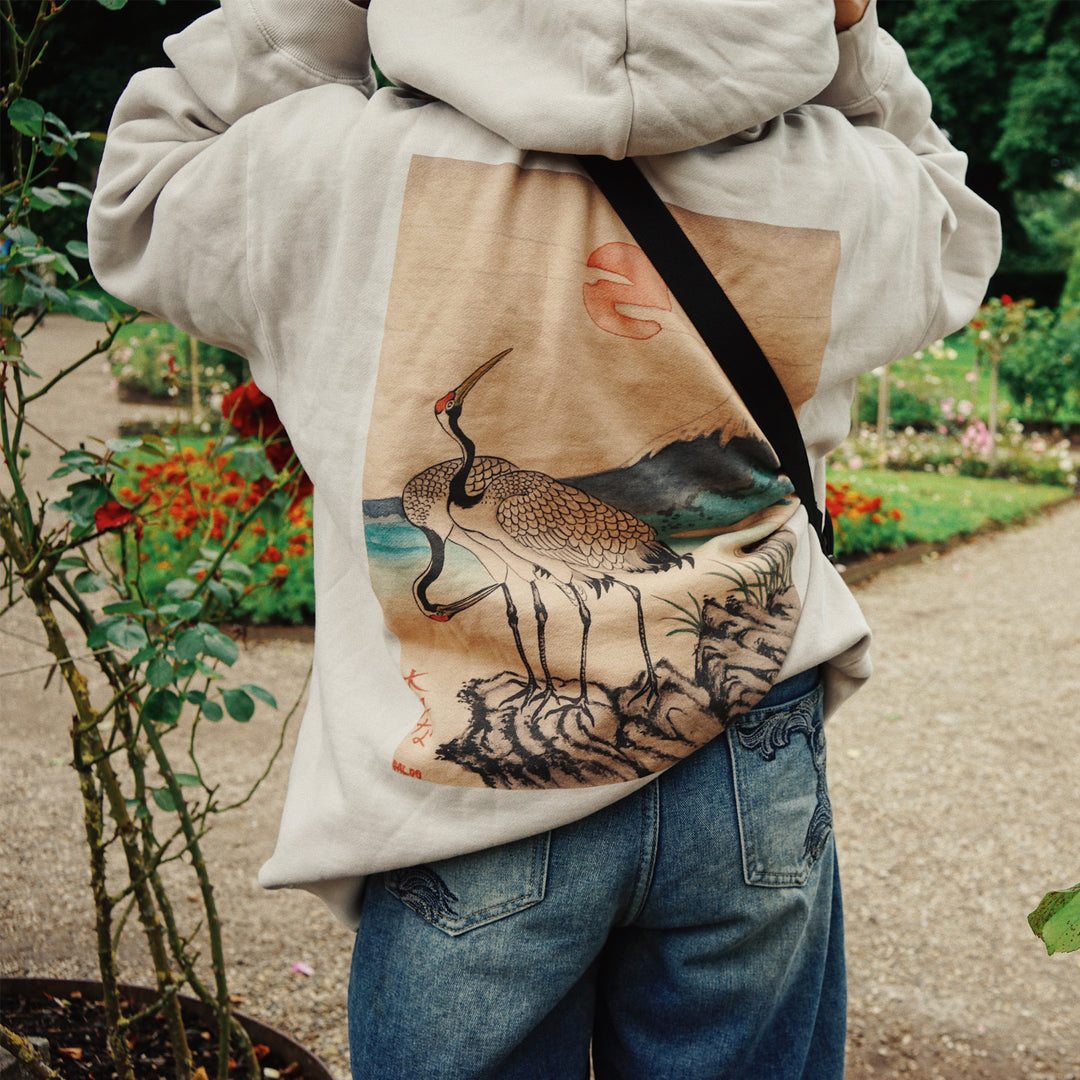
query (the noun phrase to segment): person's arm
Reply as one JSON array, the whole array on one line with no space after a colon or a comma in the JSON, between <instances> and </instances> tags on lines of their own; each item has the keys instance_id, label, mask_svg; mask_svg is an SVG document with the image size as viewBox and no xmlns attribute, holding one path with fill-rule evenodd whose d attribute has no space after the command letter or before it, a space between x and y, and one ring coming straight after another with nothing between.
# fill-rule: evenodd
<instances>
[{"instance_id":1,"label":"person's arm","mask_svg":"<svg viewBox=\"0 0 1080 1080\"><path fill-rule=\"evenodd\" d=\"M837 18L860 16L849 28L838 33L840 57L835 77L813 103L837 109L859 133L862 151L846 171L841 198L861 202L870 221L868 227L884 245L895 243L893 259L902 261L901 252L908 252L913 261L908 269L920 283L918 290L931 304L920 340L905 342L911 350L960 328L976 309L1000 256L1000 230L997 213L965 185L967 156L952 145L932 121L930 93L911 70L901 46L878 26L875 0L836 0ZM856 178L863 169L869 178L863 185ZM904 237L924 236L926 242L917 243ZM913 281L904 287L915 290Z\"/></svg>"},{"instance_id":2,"label":"person's arm","mask_svg":"<svg viewBox=\"0 0 1080 1080\"><path fill-rule=\"evenodd\" d=\"M119 298L161 315L205 340L250 354L261 352L258 312L248 284L247 254L251 190L273 186L275 177L260 176L251 161L249 139L259 116L281 111L286 99L334 82L361 91L347 97L348 108L362 109L375 86L370 76L365 11L346 0L223 0L222 7L165 41L165 50L174 67L145 70L134 77L115 108L89 218L91 264L100 283Z\"/></svg>"}]
</instances>

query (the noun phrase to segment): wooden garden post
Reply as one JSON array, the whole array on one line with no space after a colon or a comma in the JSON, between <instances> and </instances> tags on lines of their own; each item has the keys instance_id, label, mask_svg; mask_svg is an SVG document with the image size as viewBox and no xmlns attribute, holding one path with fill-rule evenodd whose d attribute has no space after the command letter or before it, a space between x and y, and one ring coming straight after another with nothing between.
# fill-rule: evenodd
<instances>
[{"instance_id":1,"label":"wooden garden post","mask_svg":"<svg viewBox=\"0 0 1080 1080\"><path fill-rule=\"evenodd\" d=\"M878 388L877 433L879 442L883 449L889 432L889 365L885 364L880 370Z\"/></svg>"}]
</instances>

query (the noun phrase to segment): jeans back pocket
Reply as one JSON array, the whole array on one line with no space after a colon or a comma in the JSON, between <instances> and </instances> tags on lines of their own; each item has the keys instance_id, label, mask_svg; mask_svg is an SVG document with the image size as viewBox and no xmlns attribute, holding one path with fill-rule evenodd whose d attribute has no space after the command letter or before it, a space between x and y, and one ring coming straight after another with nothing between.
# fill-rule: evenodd
<instances>
[{"instance_id":1,"label":"jeans back pocket","mask_svg":"<svg viewBox=\"0 0 1080 1080\"><path fill-rule=\"evenodd\" d=\"M452 936L456 936L539 903L545 896L551 833L544 833L488 849L412 867L387 872L384 876L385 888L435 927Z\"/></svg>"},{"instance_id":2,"label":"jeans back pocket","mask_svg":"<svg viewBox=\"0 0 1080 1080\"><path fill-rule=\"evenodd\" d=\"M743 857L744 880L750 885L785 887L805 885L832 832L832 814L827 787L822 687L792 702L749 712L727 731L734 777Z\"/></svg>"}]
</instances>

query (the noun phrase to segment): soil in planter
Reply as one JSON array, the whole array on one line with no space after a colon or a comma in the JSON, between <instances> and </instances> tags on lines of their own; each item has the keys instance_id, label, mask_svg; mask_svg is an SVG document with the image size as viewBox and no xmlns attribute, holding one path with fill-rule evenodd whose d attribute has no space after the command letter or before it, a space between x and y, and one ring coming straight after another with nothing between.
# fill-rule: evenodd
<instances>
[{"instance_id":1,"label":"soil in planter","mask_svg":"<svg viewBox=\"0 0 1080 1080\"><path fill-rule=\"evenodd\" d=\"M6 995L2 1008L3 1023L22 1037L39 1036L48 1039L51 1050L50 1066L66 1080L115 1080L116 1075L108 1047L103 1004L76 991L64 999L41 992L26 996ZM166 1080L174 1075L173 1054L164 1021L151 1016L146 1018L129 1032L135 1080ZM185 1016L185 1027L195 1070L204 1069L206 1077L214 1078L217 1067L217 1031L210 1026L192 1022ZM255 1044L264 1078L282 1077L288 1080L305 1080L299 1063L282 1061L265 1045ZM230 1064L229 1080L261 1080L252 1076L234 1048ZM136 1004L122 999L125 1016L141 1011Z\"/></svg>"}]
</instances>

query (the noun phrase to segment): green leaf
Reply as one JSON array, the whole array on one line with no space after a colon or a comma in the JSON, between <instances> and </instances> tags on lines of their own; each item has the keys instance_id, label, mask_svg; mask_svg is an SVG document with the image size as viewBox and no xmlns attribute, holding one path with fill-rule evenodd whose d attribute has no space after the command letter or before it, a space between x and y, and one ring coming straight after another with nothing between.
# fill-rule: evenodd
<instances>
[{"instance_id":1,"label":"green leaf","mask_svg":"<svg viewBox=\"0 0 1080 1080\"><path fill-rule=\"evenodd\" d=\"M141 800L134 798L125 799L125 804L129 810L134 810L134 814L137 820L145 819L148 815L148 808Z\"/></svg>"},{"instance_id":2,"label":"green leaf","mask_svg":"<svg viewBox=\"0 0 1080 1080\"><path fill-rule=\"evenodd\" d=\"M61 559L56 565L57 570L65 571L75 569L81 569L86 567L86 563L84 559L78 557L70 556Z\"/></svg>"},{"instance_id":3,"label":"green leaf","mask_svg":"<svg viewBox=\"0 0 1080 1080\"><path fill-rule=\"evenodd\" d=\"M25 289L26 281L21 275L6 275L0 282L0 305L7 307L30 306L22 304L22 297Z\"/></svg>"},{"instance_id":4,"label":"green leaf","mask_svg":"<svg viewBox=\"0 0 1080 1080\"><path fill-rule=\"evenodd\" d=\"M202 612L202 602L198 600L186 600L177 606L176 611L176 618L181 621L185 621L196 617Z\"/></svg>"},{"instance_id":5,"label":"green leaf","mask_svg":"<svg viewBox=\"0 0 1080 1080\"><path fill-rule=\"evenodd\" d=\"M150 452L158 456L167 457L175 452L175 444L170 440L166 439L159 435L151 433L142 435L141 440L144 451Z\"/></svg>"},{"instance_id":6,"label":"green leaf","mask_svg":"<svg viewBox=\"0 0 1080 1080\"><path fill-rule=\"evenodd\" d=\"M213 722L217 722L221 720L223 716L223 711L220 705L215 702L207 700L202 706L202 712L206 719Z\"/></svg>"},{"instance_id":7,"label":"green leaf","mask_svg":"<svg viewBox=\"0 0 1080 1080\"><path fill-rule=\"evenodd\" d=\"M107 634L111 626L124 620L123 616L114 616L103 620L92 629L87 636L86 641L88 647L92 649L96 649L105 645L108 641Z\"/></svg>"},{"instance_id":8,"label":"green leaf","mask_svg":"<svg viewBox=\"0 0 1080 1080\"><path fill-rule=\"evenodd\" d=\"M149 614L149 612L143 605L141 601L135 600L127 600L110 604L103 607L103 612L108 615L119 614L132 614L136 613L145 614Z\"/></svg>"},{"instance_id":9,"label":"green leaf","mask_svg":"<svg viewBox=\"0 0 1080 1080\"><path fill-rule=\"evenodd\" d=\"M149 685L155 688L161 689L171 684L174 677L173 665L162 656L156 656L149 664L146 671L146 680Z\"/></svg>"},{"instance_id":10,"label":"green leaf","mask_svg":"<svg viewBox=\"0 0 1080 1080\"><path fill-rule=\"evenodd\" d=\"M193 661L205 651L204 634L196 628L188 628L179 635L175 644L175 651L178 658L182 661Z\"/></svg>"},{"instance_id":11,"label":"green leaf","mask_svg":"<svg viewBox=\"0 0 1080 1080\"><path fill-rule=\"evenodd\" d=\"M252 574L251 568L245 564L231 557L226 557L221 564L221 569L223 573L235 574L246 579L251 578Z\"/></svg>"},{"instance_id":12,"label":"green leaf","mask_svg":"<svg viewBox=\"0 0 1080 1080\"><path fill-rule=\"evenodd\" d=\"M79 293L72 292L68 294L69 303L67 309L69 313L85 321L96 322L107 322L112 316L112 312L108 305L100 299Z\"/></svg>"},{"instance_id":13,"label":"green leaf","mask_svg":"<svg viewBox=\"0 0 1080 1080\"><path fill-rule=\"evenodd\" d=\"M130 659L129 663L133 666L137 667L149 661L157 655L157 651L156 646L149 644L136 652Z\"/></svg>"},{"instance_id":14,"label":"green leaf","mask_svg":"<svg viewBox=\"0 0 1080 1080\"><path fill-rule=\"evenodd\" d=\"M254 700L243 690L239 689L222 690L222 696L226 709L231 717L239 722L246 722L250 720L255 710Z\"/></svg>"},{"instance_id":15,"label":"green leaf","mask_svg":"<svg viewBox=\"0 0 1080 1080\"><path fill-rule=\"evenodd\" d=\"M142 713L143 718L167 724L175 724L179 719L182 706L182 701L176 693L167 689L157 689L148 694L143 706Z\"/></svg>"},{"instance_id":16,"label":"green leaf","mask_svg":"<svg viewBox=\"0 0 1080 1080\"><path fill-rule=\"evenodd\" d=\"M126 4L128 0L96 0L100 5L110 11L116 11L122 9Z\"/></svg>"},{"instance_id":17,"label":"green leaf","mask_svg":"<svg viewBox=\"0 0 1080 1080\"><path fill-rule=\"evenodd\" d=\"M179 578L171 581L166 584L165 589L166 594L172 598L182 600L191 597L196 588L196 584L188 578Z\"/></svg>"},{"instance_id":18,"label":"green leaf","mask_svg":"<svg viewBox=\"0 0 1080 1080\"><path fill-rule=\"evenodd\" d=\"M231 465L245 481L252 482L262 478L271 478L275 475L272 467L268 461L262 446L237 446L232 452Z\"/></svg>"},{"instance_id":19,"label":"green leaf","mask_svg":"<svg viewBox=\"0 0 1080 1080\"><path fill-rule=\"evenodd\" d=\"M66 513L77 526L93 526L93 512L110 500L110 492L98 479L82 481L68 487L69 497L53 503L53 508Z\"/></svg>"},{"instance_id":20,"label":"green leaf","mask_svg":"<svg viewBox=\"0 0 1080 1080\"><path fill-rule=\"evenodd\" d=\"M215 580L210 580L207 585L208 592L220 603L227 608L232 602L232 596L225 585Z\"/></svg>"},{"instance_id":21,"label":"green leaf","mask_svg":"<svg viewBox=\"0 0 1080 1080\"><path fill-rule=\"evenodd\" d=\"M147 646L148 640L145 630L138 624L125 619L122 619L116 623L111 624L106 631L106 639L120 648L135 650Z\"/></svg>"},{"instance_id":22,"label":"green leaf","mask_svg":"<svg viewBox=\"0 0 1080 1080\"><path fill-rule=\"evenodd\" d=\"M199 623L199 629L204 633L204 652L208 655L220 660L228 666L232 665L238 657L239 653L238 647L234 641L217 628L205 623Z\"/></svg>"},{"instance_id":23,"label":"green leaf","mask_svg":"<svg viewBox=\"0 0 1080 1080\"><path fill-rule=\"evenodd\" d=\"M21 98L13 101L8 110L7 115L8 121L14 129L22 134L32 137L38 137L42 134L45 117L45 109L36 102L29 99Z\"/></svg>"},{"instance_id":24,"label":"green leaf","mask_svg":"<svg viewBox=\"0 0 1080 1080\"><path fill-rule=\"evenodd\" d=\"M198 786L202 783L197 775L184 773L175 773L174 777L177 783L183 787Z\"/></svg>"},{"instance_id":25,"label":"green leaf","mask_svg":"<svg viewBox=\"0 0 1080 1080\"><path fill-rule=\"evenodd\" d=\"M107 586L108 582L103 576L91 570L84 570L73 579L72 585L76 592L83 594L96 592Z\"/></svg>"},{"instance_id":26,"label":"green leaf","mask_svg":"<svg viewBox=\"0 0 1080 1080\"><path fill-rule=\"evenodd\" d=\"M107 449L115 453L127 453L143 445L143 439L140 437L128 437L126 438L114 438L106 440L105 444Z\"/></svg>"},{"instance_id":27,"label":"green leaf","mask_svg":"<svg viewBox=\"0 0 1080 1080\"><path fill-rule=\"evenodd\" d=\"M64 246L69 255L77 258L88 259L89 255L87 243L82 241L71 240Z\"/></svg>"},{"instance_id":28,"label":"green leaf","mask_svg":"<svg viewBox=\"0 0 1080 1080\"><path fill-rule=\"evenodd\" d=\"M14 245L18 247L29 247L36 248L40 242L40 238L30 229L24 226L18 225L11 225L4 230L4 236L11 240Z\"/></svg>"},{"instance_id":29,"label":"green leaf","mask_svg":"<svg viewBox=\"0 0 1080 1080\"><path fill-rule=\"evenodd\" d=\"M151 790L152 798L159 808L165 811L175 811L177 807L172 794L167 788L156 788Z\"/></svg>"},{"instance_id":30,"label":"green leaf","mask_svg":"<svg viewBox=\"0 0 1080 1080\"><path fill-rule=\"evenodd\" d=\"M241 688L271 707L275 709L278 707L275 697L265 689L259 686L251 684L243 684Z\"/></svg>"},{"instance_id":31,"label":"green leaf","mask_svg":"<svg viewBox=\"0 0 1080 1080\"><path fill-rule=\"evenodd\" d=\"M64 452L59 459L67 465L71 466L87 475L100 475L108 471L108 467L103 463L102 459L97 456L82 450ZM59 474L59 470L53 474L55 476Z\"/></svg>"},{"instance_id":32,"label":"green leaf","mask_svg":"<svg viewBox=\"0 0 1080 1080\"><path fill-rule=\"evenodd\" d=\"M92 199L93 193L83 185L69 181L62 181L57 184L58 190L66 193L70 193L88 201ZM77 241L69 241L66 248L70 253L82 258L88 258L88 250L85 243ZM80 248L87 253L83 254L71 250L73 246Z\"/></svg>"},{"instance_id":33,"label":"green leaf","mask_svg":"<svg viewBox=\"0 0 1080 1080\"><path fill-rule=\"evenodd\" d=\"M1080 883L1071 889L1047 893L1036 909L1027 918L1032 931L1043 940L1049 955L1059 952L1071 952L1080 949Z\"/></svg>"},{"instance_id":34,"label":"green leaf","mask_svg":"<svg viewBox=\"0 0 1080 1080\"><path fill-rule=\"evenodd\" d=\"M42 207L67 207L71 205L71 199L62 192L55 188L47 187L31 187L31 194L44 205Z\"/></svg>"}]
</instances>

